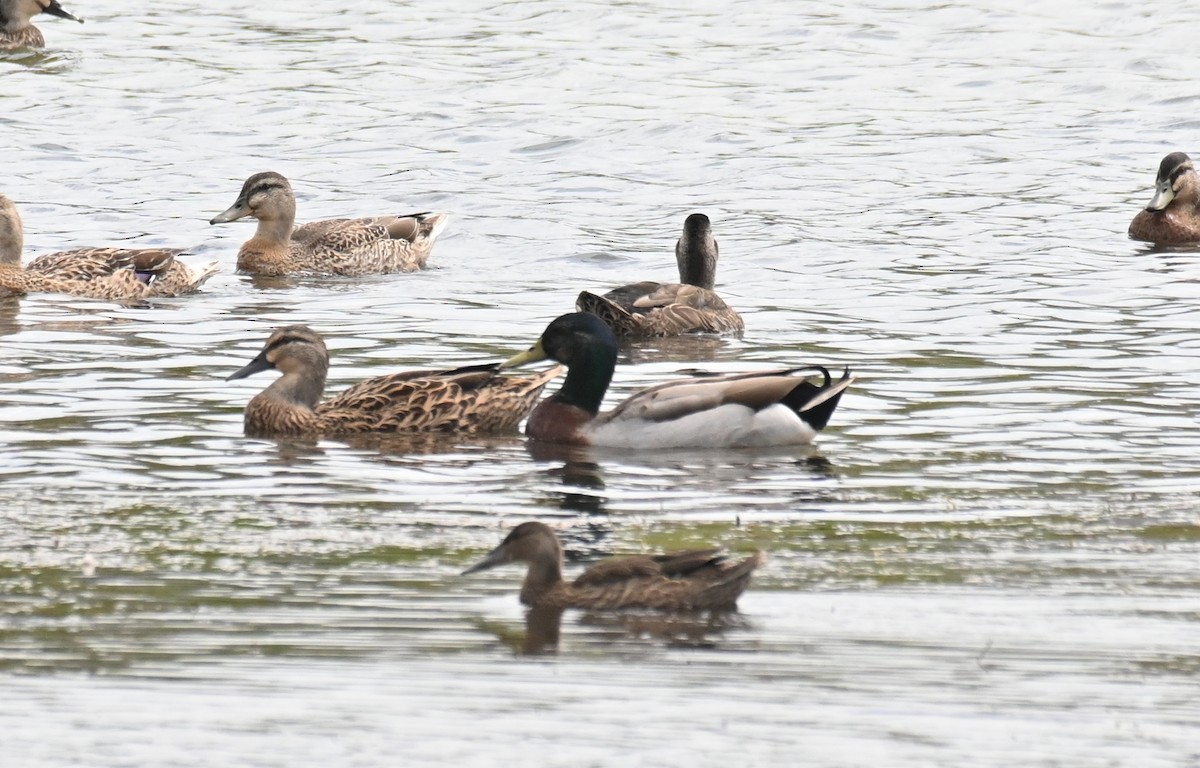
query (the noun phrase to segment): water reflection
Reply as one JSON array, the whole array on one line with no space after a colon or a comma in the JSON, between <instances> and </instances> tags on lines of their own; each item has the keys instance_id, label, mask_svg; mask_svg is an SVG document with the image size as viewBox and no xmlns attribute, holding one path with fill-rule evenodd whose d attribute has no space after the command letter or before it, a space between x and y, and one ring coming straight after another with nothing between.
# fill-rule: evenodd
<instances>
[{"instance_id":1,"label":"water reflection","mask_svg":"<svg viewBox=\"0 0 1200 768\"><path fill-rule=\"evenodd\" d=\"M300 279L295 277L283 276L268 276L256 274L244 277L255 289L265 292L294 288L300 284Z\"/></svg>"},{"instance_id":2,"label":"water reflection","mask_svg":"<svg viewBox=\"0 0 1200 768\"><path fill-rule=\"evenodd\" d=\"M325 452L317 439L307 438L280 438L276 439L255 439L255 441L274 445L275 449L274 455L268 462L273 465L287 467L306 466L314 466L314 459L325 456Z\"/></svg>"},{"instance_id":3,"label":"water reflection","mask_svg":"<svg viewBox=\"0 0 1200 768\"><path fill-rule=\"evenodd\" d=\"M665 613L635 612L591 612L583 614L580 619L580 625L605 629L598 637L614 641L622 638L641 641L652 640L676 648L717 648L720 640L728 630L745 630L752 627L751 622L736 610Z\"/></svg>"},{"instance_id":4,"label":"water reflection","mask_svg":"<svg viewBox=\"0 0 1200 768\"><path fill-rule=\"evenodd\" d=\"M558 649L562 617L565 610L556 608L531 608L526 611L523 629L513 628L509 623L481 620L477 622L477 627L495 635L499 641L517 655L533 656L556 653Z\"/></svg>"},{"instance_id":5,"label":"water reflection","mask_svg":"<svg viewBox=\"0 0 1200 768\"><path fill-rule=\"evenodd\" d=\"M22 327L18 320L21 295L0 295L0 335L11 335L19 332Z\"/></svg>"},{"instance_id":6,"label":"water reflection","mask_svg":"<svg viewBox=\"0 0 1200 768\"><path fill-rule=\"evenodd\" d=\"M719 354L731 343L728 337L700 334L691 334L682 336L626 341L622 342L620 352L624 362L635 364L646 362L654 363L663 362L679 362L694 363L711 362L719 358Z\"/></svg>"},{"instance_id":7,"label":"water reflection","mask_svg":"<svg viewBox=\"0 0 1200 768\"><path fill-rule=\"evenodd\" d=\"M26 68L31 72L44 75L59 75L69 71L76 65L76 55L45 49L15 49L0 52L0 66L9 64Z\"/></svg>"},{"instance_id":8,"label":"water reflection","mask_svg":"<svg viewBox=\"0 0 1200 768\"><path fill-rule=\"evenodd\" d=\"M556 494L558 506L565 512L592 515L607 514L606 506L607 498L598 492L606 489L602 466L593 459L590 447L550 443L526 439L525 448L530 457L538 462L552 464L545 471L546 476L558 481L566 489Z\"/></svg>"},{"instance_id":9,"label":"water reflection","mask_svg":"<svg viewBox=\"0 0 1200 768\"><path fill-rule=\"evenodd\" d=\"M386 758L325 751L365 743L401 744L483 714L475 703L544 693L547 706L510 708L486 740L498 764L527 760L531 740L579 762L637 762L653 743L669 765L696 754L661 740L705 726L715 754L741 749L750 763L785 763L801 739L817 764L904 766L1026 763L1033 742L1049 762L1191 763L1196 739L1185 715L1195 687L1196 496L1200 481L1197 251L1131 244L1124 231L1144 199L1148 163L1194 140L1195 83L1153 50L1192 50L1195 13L1182 5L1139 17L1120 4L1073 4L980 11L962 4L822 4L818 13L776 0L739 1L737 13L699 12L676 3L425 4L417 15L379 2L329 35L327 8L174 2L169 13L127 15L108 0L110 22L72 38L79 54L0 55L6 193L38 203L31 253L72 242L114 242L132 232L204 244L229 267L247 231L215 232L201 213L227 203L228 183L263 158L305 182L312 218L336 216L367 192L405 207L459 211L432 269L400 278L353 281L216 277L201 295L144 309L54 295L1 301L0 644L18 694L1 719L7 764L130 762L113 699L134 703L129 735L155 728L179 736L147 746L140 764L228 765L227 753L164 754L169 744L230 743L252 764L269 764L300 739L332 764L382 765ZM619 284L633 253L665 268L663 234L688 207L714 211L729 255L721 273L749 327L746 338L693 336L628 345L608 403L685 369L762 368L793 358L845 361L873 376L857 384L814 450L641 453L560 449L512 438L439 444L402 438L262 442L241 438L241 408L254 392L215 383L259 351L262 327L304 322L337 339L333 392L387 367L452 367L467 358L523 349L587 287ZM499 647L450 585L455 553L493 547L500 528L537 516L562 522L570 559L723 539L773 552L768 589L743 598L756 626L644 628L642 616L524 617L505 574L515 649L571 655L540 690L524 664L496 665L478 646ZM158 683L95 694L107 681L62 672L128 662L132 673L204 679L207 703L189 686ZM595 752L581 756L577 714L593 723ZM97 579L70 576L87 553L100 560ZM1130 697L1131 669L1163 658ZM1153 744L1114 732L1113 721L1154 735ZM1056 181L1070 181L1072 200L1052 199ZM984 678L973 659L994 638ZM721 653L670 653L675 645L720 648ZM699 685L723 694L696 708ZM646 710L618 706L633 694L647 699ZM327 739L333 721L356 738Z\"/></svg>"},{"instance_id":10,"label":"water reflection","mask_svg":"<svg viewBox=\"0 0 1200 768\"><path fill-rule=\"evenodd\" d=\"M637 643L652 642L672 648L714 649L719 647L721 639L731 630L748 630L753 625L738 611L672 612L667 613L632 611L628 612L587 612L578 614L577 626L587 631L572 637L572 642L609 647L616 643L629 642ZM477 627L492 634L516 655L531 656L554 654L559 651L564 610L555 608L532 608L525 611L523 628L519 629L506 622L479 620Z\"/></svg>"}]
</instances>

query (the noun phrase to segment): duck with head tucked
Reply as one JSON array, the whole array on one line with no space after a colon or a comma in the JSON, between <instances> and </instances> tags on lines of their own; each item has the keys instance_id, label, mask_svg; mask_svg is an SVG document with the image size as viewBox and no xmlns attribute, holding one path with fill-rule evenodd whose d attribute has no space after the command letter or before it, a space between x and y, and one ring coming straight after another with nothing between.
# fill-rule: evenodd
<instances>
[{"instance_id":1,"label":"duck with head tucked","mask_svg":"<svg viewBox=\"0 0 1200 768\"><path fill-rule=\"evenodd\" d=\"M563 550L559 539L549 526L535 521L520 524L482 560L462 573L466 575L514 562L525 562L528 567L520 594L521 603L535 608L611 610L616 609L695 610L731 610L749 584L753 573L766 559L762 551L740 561L729 561L716 549L694 550L656 555L640 555L614 558L600 562L569 583L563 576Z\"/></svg>"},{"instance_id":2,"label":"duck with head tucked","mask_svg":"<svg viewBox=\"0 0 1200 768\"><path fill-rule=\"evenodd\" d=\"M295 196L287 179L275 172L256 173L246 180L236 201L229 209L211 219L210 224L224 223L247 217L258 219L255 235L243 244L238 253L237 270L243 273L266 276L301 275L325 275L356 276L414 271L424 267L432 247L448 221L447 214L430 212L360 218L321 220L295 227L296 207Z\"/></svg>"},{"instance_id":3,"label":"duck with head tucked","mask_svg":"<svg viewBox=\"0 0 1200 768\"><path fill-rule=\"evenodd\" d=\"M1179 245L1200 243L1200 180L1188 155L1182 152L1175 152L1168 155L1161 161L1155 184L1155 193L1145 209L1136 215L1129 226L1129 236L1134 239L1167 245Z\"/></svg>"},{"instance_id":4,"label":"duck with head tucked","mask_svg":"<svg viewBox=\"0 0 1200 768\"><path fill-rule=\"evenodd\" d=\"M702 376L665 383L637 392L612 410L602 414L599 409L615 370L618 343L610 328L597 315L571 312L552 321L532 348L502 363L506 369L549 358L567 366L568 372L561 390L535 407L525 429L530 437L550 442L638 449L756 447L808 444L826 426L842 395L853 380L848 370L835 382L825 368L816 366L715 376ZM816 373L823 379L817 384L806 376Z\"/></svg>"},{"instance_id":5,"label":"duck with head tucked","mask_svg":"<svg viewBox=\"0 0 1200 768\"><path fill-rule=\"evenodd\" d=\"M529 379L498 375L496 363L442 371L422 370L397 373L361 381L330 400L321 402L329 364L328 352L321 336L306 326L296 325L276 328L255 360L233 374L226 380L240 379L271 368L284 374L248 402L244 415L245 434L252 437L312 437L366 433L446 433L469 434L510 431L530 412L545 385L562 371L554 368Z\"/></svg>"},{"instance_id":6,"label":"duck with head tucked","mask_svg":"<svg viewBox=\"0 0 1200 768\"><path fill-rule=\"evenodd\" d=\"M687 217L675 250L680 279L676 285L647 281L618 287L601 296L585 291L580 293L576 305L577 310L592 313L604 319L620 339L631 339L670 336L694 333L742 333L744 324L739 314L725 303L714 291L718 249L709 218L705 214L695 213Z\"/></svg>"},{"instance_id":7,"label":"duck with head tucked","mask_svg":"<svg viewBox=\"0 0 1200 768\"><path fill-rule=\"evenodd\" d=\"M22 268L23 227L17 208L9 198L0 194L0 290L20 294L38 292L62 293L101 299L134 301L152 298L177 296L195 292L213 275L219 272L219 262L212 262L193 269L175 258L185 251L178 249L83 248L41 255Z\"/></svg>"},{"instance_id":8,"label":"duck with head tucked","mask_svg":"<svg viewBox=\"0 0 1200 768\"><path fill-rule=\"evenodd\" d=\"M22 48L40 48L46 44L41 31L31 23L32 17L40 13L83 23L82 19L76 17L63 9L58 0L0 0L0 51Z\"/></svg>"}]
</instances>

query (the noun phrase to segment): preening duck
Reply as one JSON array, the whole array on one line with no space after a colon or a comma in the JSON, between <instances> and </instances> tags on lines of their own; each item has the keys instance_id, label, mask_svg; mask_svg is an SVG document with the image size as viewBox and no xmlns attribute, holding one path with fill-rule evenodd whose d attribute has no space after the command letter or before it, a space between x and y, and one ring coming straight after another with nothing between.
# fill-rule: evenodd
<instances>
[{"instance_id":1,"label":"preening duck","mask_svg":"<svg viewBox=\"0 0 1200 768\"><path fill-rule=\"evenodd\" d=\"M501 367L510 368L549 358L569 367L562 389L538 405L531 414L525 432L532 438L553 442L640 449L777 446L807 444L826 426L847 386L853 381L848 370L835 382L824 367L814 366L716 376L695 377L661 384L636 393L610 411L600 414L600 406L616 368L617 340L605 322L591 313L570 313L553 320L532 348L505 361ZM822 377L818 384L806 378L813 373Z\"/></svg>"},{"instance_id":2,"label":"preening duck","mask_svg":"<svg viewBox=\"0 0 1200 768\"><path fill-rule=\"evenodd\" d=\"M636 608L664 610L709 610L732 609L750 582L753 571L766 561L762 551L740 561L729 561L716 548L655 555L642 555L614 558L600 562L569 583L563 579L563 549L557 536L547 525L534 521L520 524L482 560L462 573L466 575L514 562L525 562L528 567L520 594L520 602L535 608L579 608L597 610Z\"/></svg>"},{"instance_id":3,"label":"preening duck","mask_svg":"<svg viewBox=\"0 0 1200 768\"><path fill-rule=\"evenodd\" d=\"M450 370L419 370L392 374L361 381L330 400L321 402L330 360L322 337L306 326L294 325L275 329L257 357L226 380L240 379L273 368L284 374L248 402L244 415L244 432L251 437L307 437L374 432L473 434L514 430L535 404L544 386L562 371L555 368L528 379L498 375L496 364L473 366Z\"/></svg>"},{"instance_id":4,"label":"preening duck","mask_svg":"<svg viewBox=\"0 0 1200 768\"><path fill-rule=\"evenodd\" d=\"M648 281L618 287L601 296L585 291L578 296L576 310L592 313L604 319L620 339L670 336L692 333L741 333L744 329L744 324L739 314L725 303L714 291L718 249L709 218L705 214L695 213L688 216L675 249L680 282L674 285Z\"/></svg>"},{"instance_id":5,"label":"preening duck","mask_svg":"<svg viewBox=\"0 0 1200 768\"><path fill-rule=\"evenodd\" d=\"M287 179L274 171L253 174L245 182L234 205L210 220L210 224L224 223L247 217L258 219L256 234L240 247L236 268L243 273L267 276L298 275L330 275L353 276L415 271L424 267L433 245L448 221L447 214L430 212L360 218L321 220L295 227L296 207L295 196Z\"/></svg>"}]
</instances>

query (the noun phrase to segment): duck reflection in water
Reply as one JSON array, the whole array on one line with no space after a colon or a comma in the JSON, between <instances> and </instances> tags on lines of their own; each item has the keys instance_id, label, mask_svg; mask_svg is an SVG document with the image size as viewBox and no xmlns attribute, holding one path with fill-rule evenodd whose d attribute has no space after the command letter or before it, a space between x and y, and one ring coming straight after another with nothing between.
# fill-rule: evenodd
<instances>
[{"instance_id":1,"label":"duck reflection in water","mask_svg":"<svg viewBox=\"0 0 1200 768\"><path fill-rule=\"evenodd\" d=\"M580 625L597 631L590 632L583 642L601 642L609 644L627 640L635 642L657 641L674 648L717 648L717 639L729 629L745 629L750 625L745 617L733 610L718 611L662 612L637 611L615 612L586 612L577 620ZM562 620L566 609L535 607L526 610L523 631L495 622L480 622L478 626L492 633L516 654L528 656L555 654L559 650Z\"/></svg>"},{"instance_id":2,"label":"duck reflection in water","mask_svg":"<svg viewBox=\"0 0 1200 768\"><path fill-rule=\"evenodd\" d=\"M592 453L588 447L535 441L527 441L524 448L536 462L549 462L555 464L545 470L547 476L558 479L564 489L557 497L557 506L566 512L590 515L607 515L607 498L603 493L606 487L602 467L594 459Z\"/></svg>"}]
</instances>

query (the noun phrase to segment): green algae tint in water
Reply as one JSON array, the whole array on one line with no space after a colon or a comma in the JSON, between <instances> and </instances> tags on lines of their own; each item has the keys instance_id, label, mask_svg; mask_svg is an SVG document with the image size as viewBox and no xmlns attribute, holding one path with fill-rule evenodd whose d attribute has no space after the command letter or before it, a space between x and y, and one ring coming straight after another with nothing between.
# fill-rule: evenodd
<instances>
[{"instance_id":1,"label":"green algae tint in water","mask_svg":"<svg viewBox=\"0 0 1200 768\"><path fill-rule=\"evenodd\" d=\"M1192 147L1192 79L1155 52L1191 47L1183 10L1138 17L1122 5L976 9L919 5L802 7L766 0L726 3L344 4L334 24L325 9L173 3L137 12L96 0L84 26L46 21L47 57L0 57L5 189L25 218L26 256L79 245L190 246L189 262L219 259L226 269L199 296L131 308L56 295L0 299L0 750L8 765L494 765L529 759L548 765L788 764L1178 766L1200 762L1195 743L1200 383L1193 251L1154 251L1124 238L1129 219L1146 203L1162 155ZM325 336L332 354L329 393L383 372L502 359L524 348L583 291L674 277L673 243L687 214L707 213L722 250L717 289L746 319L745 336L648 342L625 349L606 404L692 368L725 372L818 363L859 376L813 450L654 453L543 450L517 436L451 441L264 442L241 437L241 408L266 381L226 382L276 325L306 323ZM719 544L770 555L735 616L693 618L570 614L549 634L518 605L519 567L461 578L460 571L526 518L557 525L572 573L607 554ZM299 220L440 209L452 217L424 272L362 279L257 281L233 274L236 251L253 226L208 227L251 172L280 171L296 188Z\"/></svg>"}]
</instances>

